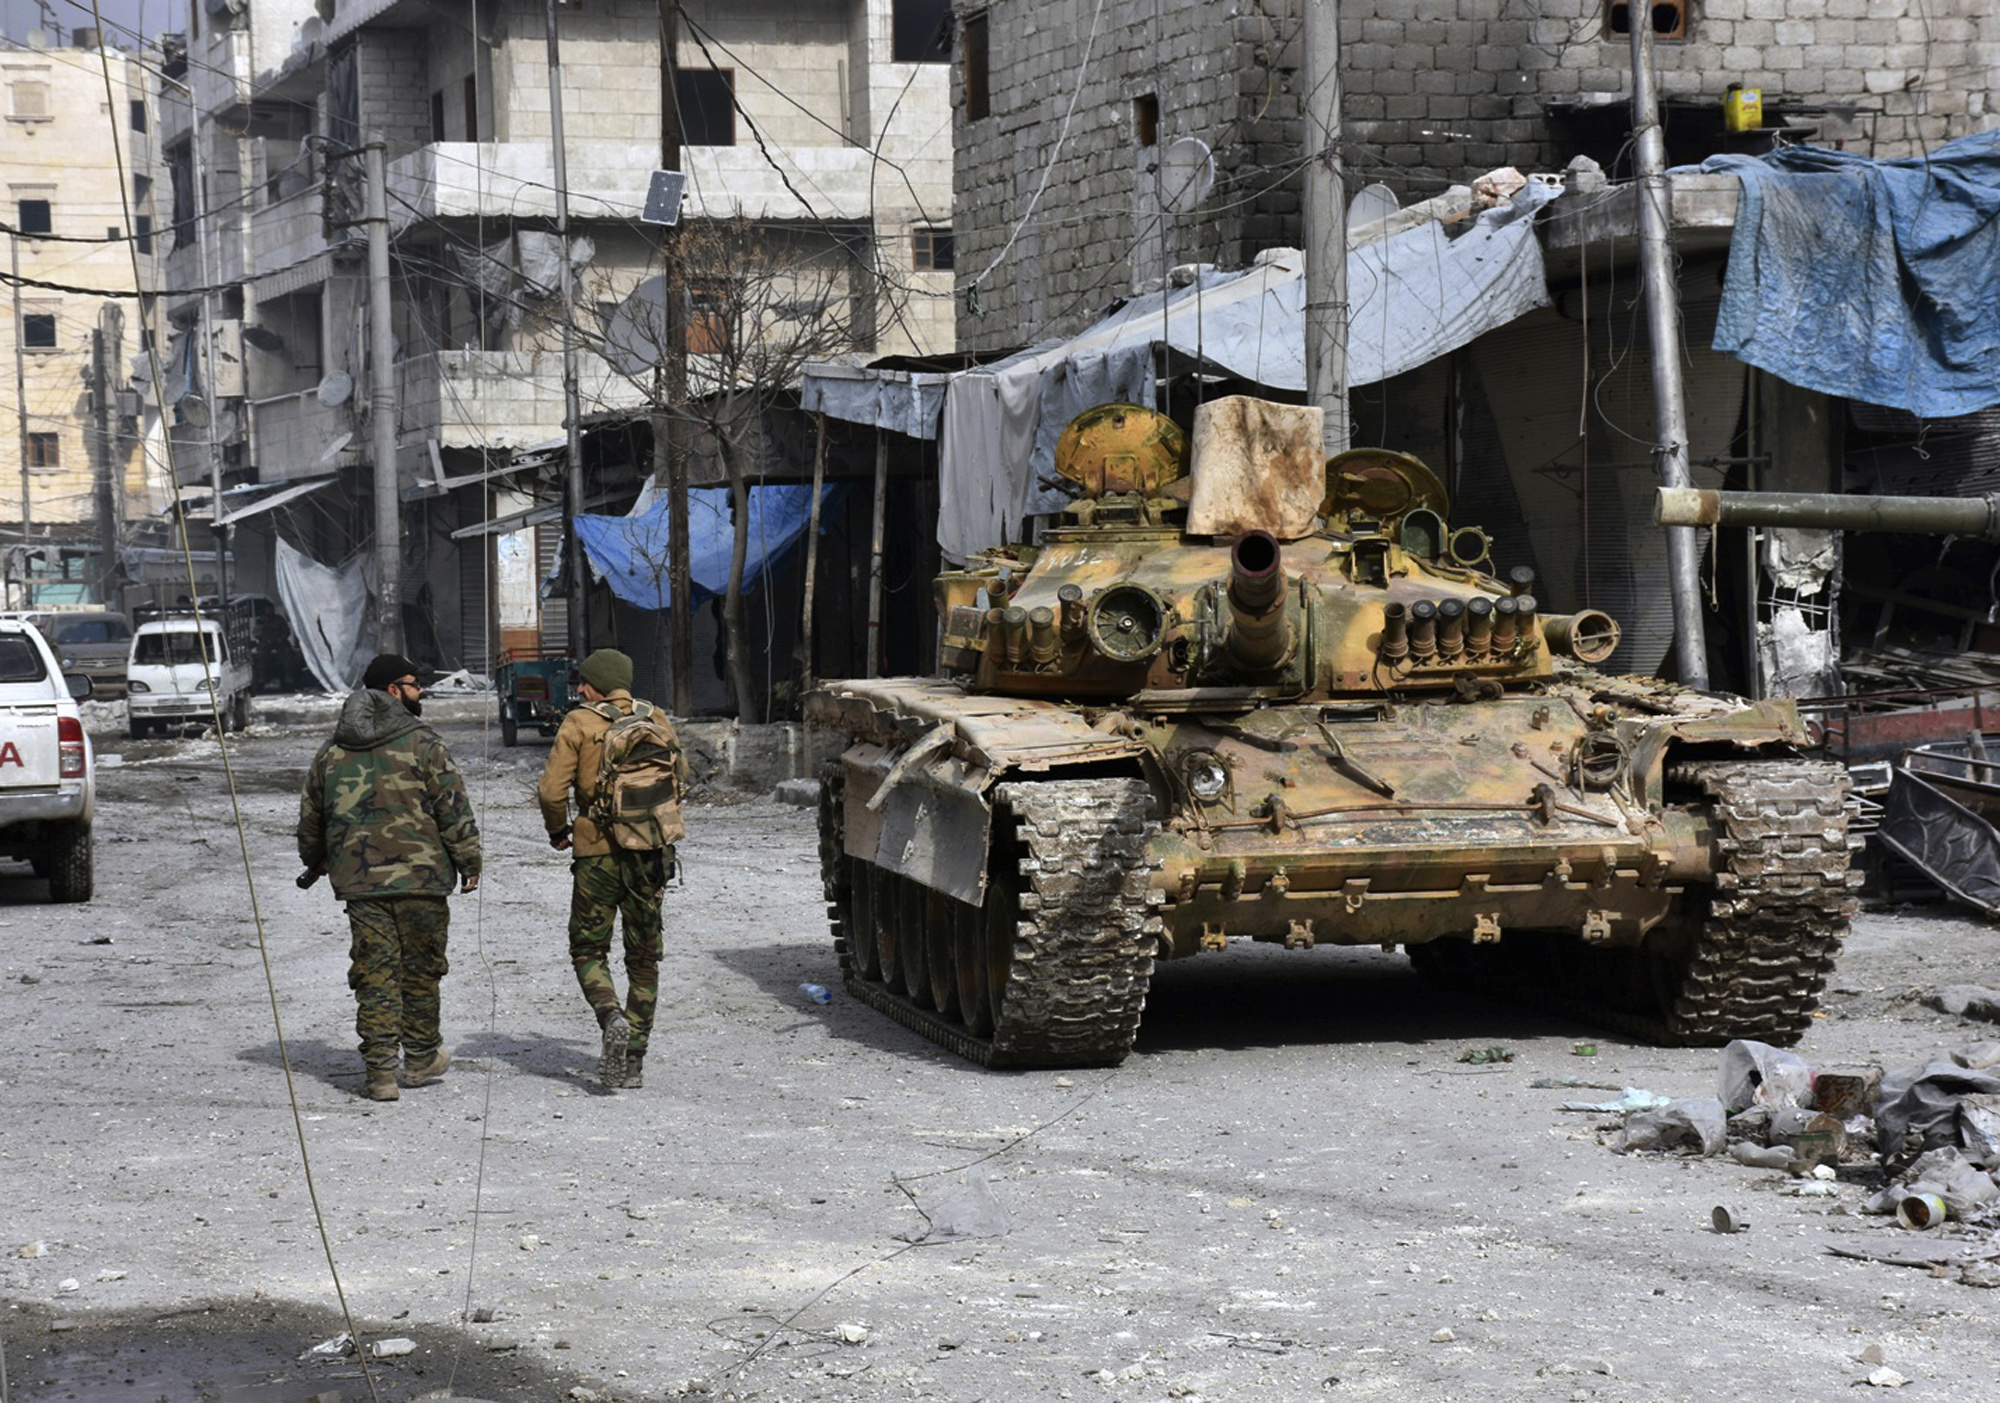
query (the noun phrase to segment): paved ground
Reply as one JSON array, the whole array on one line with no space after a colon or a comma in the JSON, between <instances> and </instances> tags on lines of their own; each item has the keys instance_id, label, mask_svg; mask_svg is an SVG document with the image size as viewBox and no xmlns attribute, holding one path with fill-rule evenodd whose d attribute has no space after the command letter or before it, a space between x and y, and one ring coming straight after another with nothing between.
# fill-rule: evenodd
<instances>
[{"instance_id":1,"label":"paved ground","mask_svg":"<svg viewBox=\"0 0 2000 1403\"><path fill-rule=\"evenodd\" d=\"M231 743L236 809L213 741L131 742L106 732L97 901L55 908L25 868L0 868L0 1011L11 1074L0 1083L0 1326L16 1400L196 1397L153 1366L184 1355L208 1360L211 1396L239 1400L442 1396L658 1398L693 1392L758 1399L1652 1399L1845 1397L1884 1360L1913 1397L1987 1399L2000 1370L1994 1295L1921 1272L1829 1256L1832 1245L1897 1246L1911 1235L1853 1212L1867 1186L1801 1199L1785 1177L1721 1162L1613 1154L1604 1117L1560 1111L1562 1100L1614 1094L1533 1088L1535 1078L1570 1077L1686 1095L1713 1094L1716 1053L1638 1048L1591 1029L1425 989L1398 955L1234 950L1160 971L1136 1055L1115 1071L993 1074L960 1063L842 995L822 923L809 811L726 794L691 814L685 889L671 893L661 1032L644 1092L602 1093L593 1083L595 1036L564 958L567 867L542 841L530 794L546 745L504 750L469 703L439 721L465 768L487 831L489 879L455 907L446 1025L459 1059L447 1081L380 1106L359 1100L341 912L326 891L293 887L295 790L323 724L261 725ZM1914 1002L1946 981L2000 983L2000 933L1930 907L1863 917L1804 1055L1819 1064L1911 1064L1984 1034ZM295 1359L340 1328L328 1254L366 1338L408 1337L418 1352L370 1365ZM1708 1230L1713 1204L1740 1205L1753 1226L1735 1237ZM1460 1054L1499 1043L1514 1061L1472 1066ZM804 980L837 986L829 1007L800 998ZM950 1222L998 1234L939 1240Z\"/></svg>"}]
</instances>

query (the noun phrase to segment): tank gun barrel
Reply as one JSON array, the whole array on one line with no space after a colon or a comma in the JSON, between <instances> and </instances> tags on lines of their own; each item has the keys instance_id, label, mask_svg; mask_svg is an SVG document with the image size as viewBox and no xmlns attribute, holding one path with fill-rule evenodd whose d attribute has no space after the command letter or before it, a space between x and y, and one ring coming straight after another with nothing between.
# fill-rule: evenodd
<instances>
[{"instance_id":1,"label":"tank gun barrel","mask_svg":"<svg viewBox=\"0 0 2000 1403\"><path fill-rule=\"evenodd\" d=\"M1989 542L2000 542L2000 494L1971 497L1894 497L1842 494L1811 494L1732 492L1686 488L1658 488L1653 519L1662 526L1784 526L1806 528L1974 536Z\"/></svg>"},{"instance_id":2,"label":"tank gun barrel","mask_svg":"<svg viewBox=\"0 0 2000 1403\"><path fill-rule=\"evenodd\" d=\"M1281 665L1290 645L1284 602L1286 582L1279 543L1270 533L1256 529L1240 536L1231 548L1229 585L1226 592L1230 618L1226 649L1238 665L1250 671L1264 671Z\"/></svg>"}]
</instances>

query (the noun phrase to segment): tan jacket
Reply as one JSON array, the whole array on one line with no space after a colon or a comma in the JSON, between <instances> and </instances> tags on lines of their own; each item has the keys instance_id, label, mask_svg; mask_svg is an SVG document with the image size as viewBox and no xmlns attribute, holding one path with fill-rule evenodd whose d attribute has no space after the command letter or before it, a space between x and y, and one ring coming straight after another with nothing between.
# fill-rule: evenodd
<instances>
[{"instance_id":1,"label":"tan jacket","mask_svg":"<svg viewBox=\"0 0 2000 1403\"><path fill-rule=\"evenodd\" d=\"M603 760L602 738L612 722L588 706L579 704L564 717L536 791L546 830L553 836L570 825L574 856L599 856L613 852L613 845L601 834L589 814ZM626 689L609 692L605 700L627 715L634 710L634 700ZM683 789L688 779L685 755L681 762Z\"/></svg>"}]
</instances>

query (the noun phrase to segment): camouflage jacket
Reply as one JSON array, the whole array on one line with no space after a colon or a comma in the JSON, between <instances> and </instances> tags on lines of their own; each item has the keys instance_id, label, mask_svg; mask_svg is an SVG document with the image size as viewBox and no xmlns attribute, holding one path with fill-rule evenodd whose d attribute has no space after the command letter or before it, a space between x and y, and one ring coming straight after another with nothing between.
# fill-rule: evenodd
<instances>
[{"instance_id":1,"label":"camouflage jacket","mask_svg":"<svg viewBox=\"0 0 2000 1403\"><path fill-rule=\"evenodd\" d=\"M345 700L332 737L317 752L302 791L297 836L299 856L308 867L324 867L340 899L414 895L447 895L462 876L481 871L480 835L465 785L440 737L386 692L357 689Z\"/></svg>"}]
</instances>

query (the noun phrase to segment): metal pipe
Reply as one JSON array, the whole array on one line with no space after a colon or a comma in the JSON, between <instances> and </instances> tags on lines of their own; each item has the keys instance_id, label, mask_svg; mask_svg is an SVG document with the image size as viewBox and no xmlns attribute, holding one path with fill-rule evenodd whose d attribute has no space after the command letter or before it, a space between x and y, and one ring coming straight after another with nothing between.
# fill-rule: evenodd
<instances>
[{"instance_id":1,"label":"metal pipe","mask_svg":"<svg viewBox=\"0 0 2000 1403\"><path fill-rule=\"evenodd\" d=\"M1407 633L1407 607L1399 602L1390 602L1384 606L1384 616L1379 651L1383 660L1393 666L1401 663L1407 658L1409 651Z\"/></svg>"},{"instance_id":2,"label":"metal pipe","mask_svg":"<svg viewBox=\"0 0 2000 1403\"><path fill-rule=\"evenodd\" d=\"M1482 596L1470 600L1466 605L1466 651L1475 658L1486 656L1490 652L1493 639L1494 605L1492 601Z\"/></svg>"},{"instance_id":3,"label":"metal pipe","mask_svg":"<svg viewBox=\"0 0 2000 1403\"><path fill-rule=\"evenodd\" d=\"M1441 657L1450 662L1460 658L1464 649L1465 623L1465 606L1463 601L1456 599L1446 599L1438 605L1438 646Z\"/></svg>"},{"instance_id":4,"label":"metal pipe","mask_svg":"<svg viewBox=\"0 0 2000 1403\"><path fill-rule=\"evenodd\" d=\"M1050 606L1036 606L1028 612L1029 638L1029 657L1034 666L1041 669L1053 666L1060 657L1060 641L1057 633L1055 612Z\"/></svg>"},{"instance_id":5,"label":"metal pipe","mask_svg":"<svg viewBox=\"0 0 2000 1403\"><path fill-rule=\"evenodd\" d=\"M378 650L387 653L403 652L400 608L401 542L400 495L396 459L396 374L391 316L391 289L384 142L374 140L364 147L369 295L370 422L374 478L373 497L376 559L379 577L377 617ZM224 578L224 534L217 530L218 586ZM219 465L215 515L220 521Z\"/></svg>"},{"instance_id":6,"label":"metal pipe","mask_svg":"<svg viewBox=\"0 0 2000 1403\"><path fill-rule=\"evenodd\" d=\"M1681 325L1671 243L1671 183L1665 169L1665 145L1652 78L1653 38L1649 7L1629 6L1633 76L1633 104L1641 267L1650 343L1656 419L1656 464L1662 486L1683 489L1691 485L1681 364ZM1679 681L1698 690L1709 686L1696 539L1692 531L1675 530L1668 536L1668 577L1673 609Z\"/></svg>"},{"instance_id":7,"label":"metal pipe","mask_svg":"<svg viewBox=\"0 0 2000 1403\"><path fill-rule=\"evenodd\" d=\"M1763 526L1972 536L1990 542L2000 542L2000 493L1974 497L1882 497L1857 495L1726 492L1696 488L1662 489L1655 491L1654 520L1664 526Z\"/></svg>"},{"instance_id":8,"label":"metal pipe","mask_svg":"<svg viewBox=\"0 0 2000 1403\"><path fill-rule=\"evenodd\" d=\"M1231 574L1226 596L1230 616L1226 647L1231 659L1240 667L1252 671L1264 671L1281 665L1291 643L1284 599L1286 586L1280 545L1269 532L1251 530L1238 538L1231 549Z\"/></svg>"},{"instance_id":9,"label":"metal pipe","mask_svg":"<svg viewBox=\"0 0 2000 1403\"><path fill-rule=\"evenodd\" d=\"M865 677L879 676L879 646L882 606L888 452L886 432L878 427L876 435L873 495L871 549L866 643L867 653Z\"/></svg>"}]
</instances>

